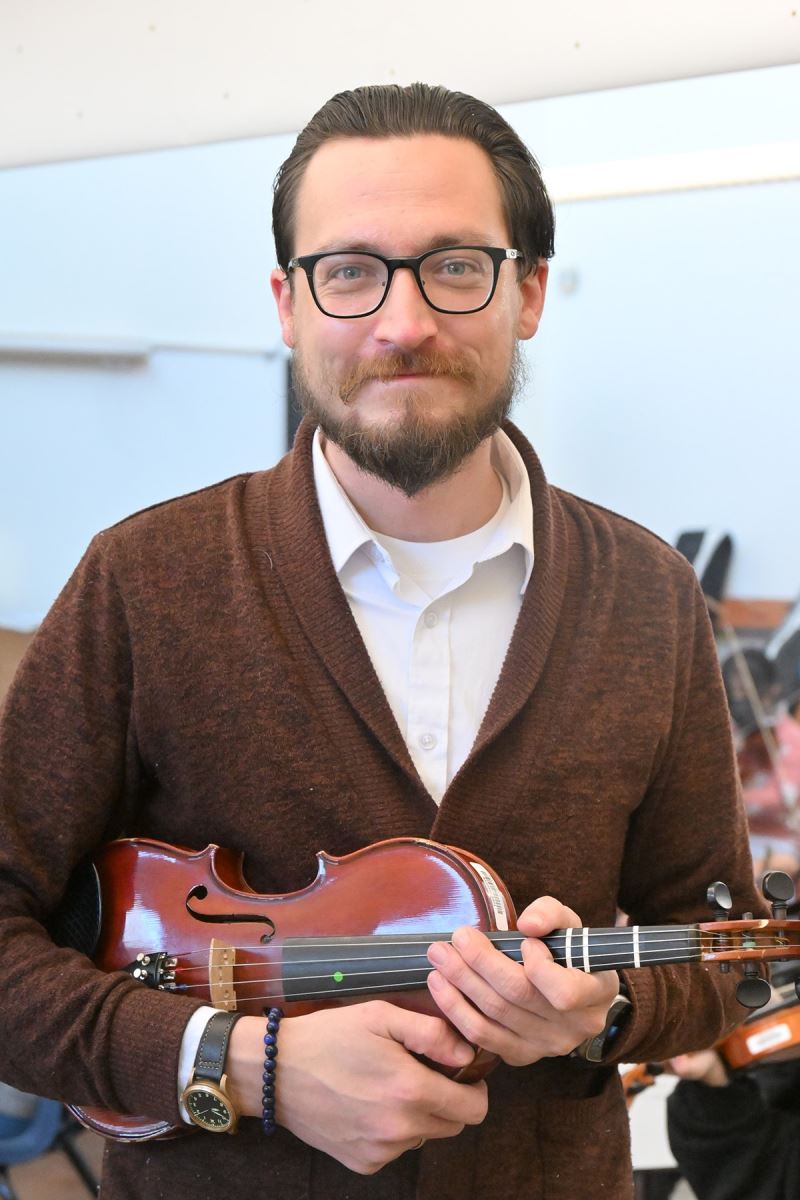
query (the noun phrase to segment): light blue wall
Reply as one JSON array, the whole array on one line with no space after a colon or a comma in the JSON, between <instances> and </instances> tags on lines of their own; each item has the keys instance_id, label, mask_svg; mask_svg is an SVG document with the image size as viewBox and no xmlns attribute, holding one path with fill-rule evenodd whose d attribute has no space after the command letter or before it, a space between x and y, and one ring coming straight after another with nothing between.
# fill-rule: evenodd
<instances>
[{"instance_id":1,"label":"light blue wall","mask_svg":"<svg viewBox=\"0 0 800 1200\"><path fill-rule=\"evenodd\" d=\"M137 370L0 367L0 625L28 628L39 620L95 530L137 508L234 473L271 464L284 446L283 361L266 278L273 261L269 222L272 177L293 139L278 138L11 171L0 174L0 331L142 338L151 342L266 349L279 357L162 351ZM634 517L670 540L686 526L723 526L735 534L737 548L731 587L733 594L790 597L800 590L800 552L795 527L797 463L800 441L795 342L800 264L796 229L800 184L788 183L559 206L557 246L545 319L528 353L532 377L516 416L538 447L553 481ZM509 106L504 112L547 166L800 138L800 67L791 67Z\"/></svg>"},{"instance_id":2,"label":"light blue wall","mask_svg":"<svg viewBox=\"0 0 800 1200\"><path fill-rule=\"evenodd\" d=\"M736 552L728 588L733 595L790 598L800 593L800 541L796 521L800 452L797 332L800 313L800 181L564 205L557 210L557 246L543 325L528 352L534 380L516 416L534 441L554 482L636 519L672 542L681 529L711 527L733 532ZM800 139L800 67L788 67L544 101L509 110L509 118L546 165L592 162Z\"/></svg>"}]
</instances>

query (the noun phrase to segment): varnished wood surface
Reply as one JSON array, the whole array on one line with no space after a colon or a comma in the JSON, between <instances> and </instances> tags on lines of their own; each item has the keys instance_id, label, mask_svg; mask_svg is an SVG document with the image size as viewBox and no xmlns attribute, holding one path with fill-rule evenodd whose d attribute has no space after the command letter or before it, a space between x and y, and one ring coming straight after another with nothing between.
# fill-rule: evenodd
<instances>
[{"instance_id":1,"label":"varnished wood surface","mask_svg":"<svg viewBox=\"0 0 800 1200\"><path fill-rule=\"evenodd\" d=\"M791 600L734 598L724 600L720 607L720 613L723 623L733 626L735 629L770 630L777 628L786 616L793 602Z\"/></svg>"}]
</instances>

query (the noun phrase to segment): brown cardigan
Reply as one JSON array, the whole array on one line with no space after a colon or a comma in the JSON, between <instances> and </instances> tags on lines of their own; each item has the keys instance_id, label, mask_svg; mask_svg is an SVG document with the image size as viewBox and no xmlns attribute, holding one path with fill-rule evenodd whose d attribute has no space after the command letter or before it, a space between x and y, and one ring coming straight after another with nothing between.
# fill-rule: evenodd
<instances>
[{"instance_id":1,"label":"brown cardigan","mask_svg":"<svg viewBox=\"0 0 800 1200\"><path fill-rule=\"evenodd\" d=\"M0 1076L22 1089L177 1120L175 1085L181 1033L195 1001L148 991L125 976L101 976L84 958L47 942L38 920L58 902L71 868L86 851L114 835L138 833L197 848L211 841L246 851L246 877L258 892L286 892L310 882L318 848L340 855L383 838L417 834L468 847L500 871L519 908L540 894L556 894L592 925L613 924L617 905L642 924L703 919L706 884L724 877L741 908L756 908L723 695L703 601L690 568L677 553L628 520L548 486L530 446L509 426L531 472L536 561L513 640L474 748L437 809L414 769L329 560L310 468L311 429L305 426L293 451L271 471L243 476L140 513L97 537L43 624L8 695L0 731ZM103 1196L342 1198L628 1197L630 1193L627 1120L615 1072L552 1058L525 1069L499 1068L490 1079L490 1114L482 1126L404 1157L369 1179L355 1175L283 1132L264 1140L255 1121L235 1137L189 1136L136 1148L111 1147ZM731 997L732 979L714 969L675 966L628 972L636 1013L619 1046L619 1059L656 1059L714 1041L743 1014Z\"/></svg>"}]
</instances>

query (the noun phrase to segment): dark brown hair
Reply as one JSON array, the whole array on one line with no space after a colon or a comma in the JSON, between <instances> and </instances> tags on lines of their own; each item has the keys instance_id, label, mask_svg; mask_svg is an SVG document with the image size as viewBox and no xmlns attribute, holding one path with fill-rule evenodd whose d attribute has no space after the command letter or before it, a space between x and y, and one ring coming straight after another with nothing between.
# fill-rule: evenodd
<instances>
[{"instance_id":1,"label":"dark brown hair","mask_svg":"<svg viewBox=\"0 0 800 1200\"><path fill-rule=\"evenodd\" d=\"M328 140L351 137L380 138L432 133L473 141L488 154L500 186L513 246L524 254L524 274L541 258L551 258L554 251L554 216L538 164L514 130L493 107L469 95L418 82L406 87L395 85L371 85L339 93L326 102L300 133L292 150L278 172L274 186L273 227L278 263L285 271L294 249L294 222L297 194L305 170L313 154Z\"/></svg>"}]
</instances>

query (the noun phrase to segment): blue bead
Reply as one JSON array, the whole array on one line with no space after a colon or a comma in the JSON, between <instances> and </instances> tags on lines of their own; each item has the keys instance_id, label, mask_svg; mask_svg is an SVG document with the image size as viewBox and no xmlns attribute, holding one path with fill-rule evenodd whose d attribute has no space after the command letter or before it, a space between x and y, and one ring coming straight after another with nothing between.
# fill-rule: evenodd
<instances>
[{"instance_id":1,"label":"blue bead","mask_svg":"<svg viewBox=\"0 0 800 1200\"><path fill-rule=\"evenodd\" d=\"M265 1045L275 1045L277 1041L276 1035L270 1033L266 1033L263 1039Z\"/></svg>"},{"instance_id":2,"label":"blue bead","mask_svg":"<svg viewBox=\"0 0 800 1200\"><path fill-rule=\"evenodd\" d=\"M264 1065L264 1071L269 1073L273 1073L276 1068L276 1062L272 1059L268 1059Z\"/></svg>"}]
</instances>

